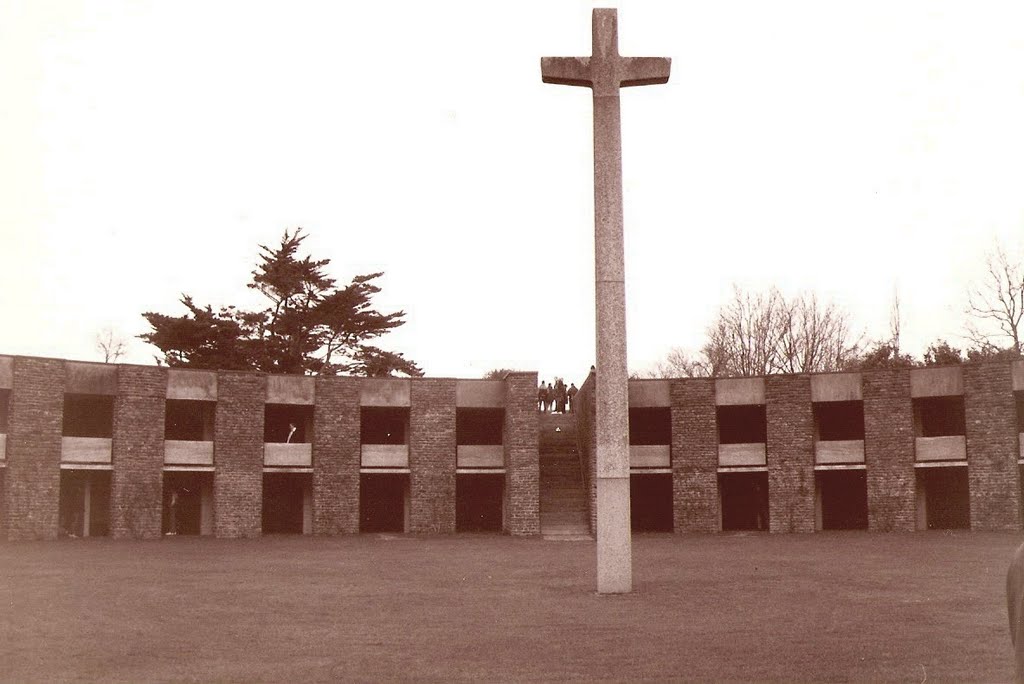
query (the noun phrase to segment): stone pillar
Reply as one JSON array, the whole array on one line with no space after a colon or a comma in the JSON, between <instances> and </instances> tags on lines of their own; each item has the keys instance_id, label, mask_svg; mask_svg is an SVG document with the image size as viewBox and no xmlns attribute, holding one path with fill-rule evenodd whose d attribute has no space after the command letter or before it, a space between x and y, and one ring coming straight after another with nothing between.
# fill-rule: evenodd
<instances>
[{"instance_id":1,"label":"stone pillar","mask_svg":"<svg viewBox=\"0 0 1024 684\"><path fill-rule=\"evenodd\" d=\"M912 531L916 529L915 441L909 369L864 372L862 377L865 429L865 452L869 529L873 531Z\"/></svg>"},{"instance_id":2,"label":"stone pillar","mask_svg":"<svg viewBox=\"0 0 1024 684\"><path fill-rule=\"evenodd\" d=\"M7 534L9 540L57 539L59 516L60 470L64 392L64 364L61 360L15 357L13 364L13 380L10 401L9 429L6 446L7 470L4 480Z\"/></svg>"},{"instance_id":3,"label":"stone pillar","mask_svg":"<svg viewBox=\"0 0 1024 684\"><path fill-rule=\"evenodd\" d=\"M267 380L265 374L249 372L219 371L218 376L218 396L215 418L214 528L216 537L260 537L262 526L262 486L264 414Z\"/></svg>"},{"instance_id":4,"label":"stone pillar","mask_svg":"<svg viewBox=\"0 0 1024 684\"><path fill-rule=\"evenodd\" d=\"M410 425L409 448L410 484L411 494L409 531L416 533L453 533L455 528L456 464L456 381L451 379L412 379L410 389Z\"/></svg>"},{"instance_id":5,"label":"stone pillar","mask_svg":"<svg viewBox=\"0 0 1024 684\"><path fill-rule=\"evenodd\" d=\"M164 431L166 411L167 372L165 368L124 365L119 365L117 379L117 393L114 403L112 453L113 471L111 477L111 536L116 537L159 538L162 530L162 473L164 453Z\"/></svg>"},{"instance_id":6,"label":"stone pillar","mask_svg":"<svg viewBox=\"0 0 1024 684\"><path fill-rule=\"evenodd\" d=\"M814 497L815 489L813 432L814 428L809 375L768 375L765 380L767 431L766 451L769 487L769 520L771 532L813 532L815 528L815 512Z\"/></svg>"},{"instance_id":7,"label":"stone pillar","mask_svg":"<svg viewBox=\"0 0 1024 684\"><path fill-rule=\"evenodd\" d=\"M359 378L318 376L316 380L314 418L313 459L313 533L323 535L359 533L360 482L361 449L360 438L360 382Z\"/></svg>"},{"instance_id":8,"label":"stone pillar","mask_svg":"<svg viewBox=\"0 0 1024 684\"><path fill-rule=\"evenodd\" d=\"M1020 487L1018 462L1019 444L1015 397L1013 393L1011 370L1009 363L985 363L981 364L964 364L963 369L971 528L981 530L1019 530L1021 526L1020 513Z\"/></svg>"},{"instance_id":9,"label":"stone pillar","mask_svg":"<svg viewBox=\"0 0 1024 684\"><path fill-rule=\"evenodd\" d=\"M721 532L721 514L717 480L718 446L714 380L709 378L674 379L670 384L672 436L672 457L674 529L677 533L688 532Z\"/></svg>"},{"instance_id":10,"label":"stone pillar","mask_svg":"<svg viewBox=\"0 0 1024 684\"><path fill-rule=\"evenodd\" d=\"M505 472L506 531L513 535L534 535L540 533L539 446L538 441L539 424L536 397L538 382L538 373L513 372L506 377L505 412L503 436Z\"/></svg>"}]
</instances>

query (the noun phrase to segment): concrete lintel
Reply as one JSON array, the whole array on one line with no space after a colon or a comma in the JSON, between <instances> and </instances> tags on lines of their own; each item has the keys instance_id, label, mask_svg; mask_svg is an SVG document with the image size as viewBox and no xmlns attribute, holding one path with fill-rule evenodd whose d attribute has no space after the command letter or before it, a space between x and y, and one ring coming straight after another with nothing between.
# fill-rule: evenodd
<instances>
[{"instance_id":1,"label":"concrete lintel","mask_svg":"<svg viewBox=\"0 0 1024 684\"><path fill-rule=\"evenodd\" d=\"M210 441L164 440L164 465L207 465L212 466L214 461L214 442Z\"/></svg>"},{"instance_id":2,"label":"concrete lintel","mask_svg":"<svg viewBox=\"0 0 1024 684\"><path fill-rule=\"evenodd\" d=\"M651 468L631 467L630 472L631 475L661 474L672 474L672 468Z\"/></svg>"},{"instance_id":3,"label":"concrete lintel","mask_svg":"<svg viewBox=\"0 0 1024 684\"><path fill-rule=\"evenodd\" d=\"M506 470L505 468L456 468L456 474L476 474L497 475L501 475L505 474Z\"/></svg>"},{"instance_id":4,"label":"concrete lintel","mask_svg":"<svg viewBox=\"0 0 1024 684\"><path fill-rule=\"evenodd\" d=\"M671 445L630 445L630 463L631 471L635 468L669 468L671 465Z\"/></svg>"},{"instance_id":5,"label":"concrete lintel","mask_svg":"<svg viewBox=\"0 0 1024 684\"><path fill-rule=\"evenodd\" d=\"M846 464L818 464L814 466L814 470L819 471L857 470L866 470L866 465L862 463L848 463Z\"/></svg>"},{"instance_id":6,"label":"concrete lintel","mask_svg":"<svg viewBox=\"0 0 1024 684\"><path fill-rule=\"evenodd\" d=\"M811 402L862 401L861 381L862 377L860 373L831 373L811 376Z\"/></svg>"},{"instance_id":7,"label":"concrete lintel","mask_svg":"<svg viewBox=\"0 0 1024 684\"><path fill-rule=\"evenodd\" d=\"M267 380L267 386L266 403L271 404L313 405L315 401L315 378L311 376L293 375L268 375Z\"/></svg>"},{"instance_id":8,"label":"concrete lintel","mask_svg":"<svg viewBox=\"0 0 1024 684\"><path fill-rule=\"evenodd\" d=\"M716 471L720 474L756 472L767 472L767 466L719 466Z\"/></svg>"},{"instance_id":9,"label":"concrete lintel","mask_svg":"<svg viewBox=\"0 0 1024 684\"><path fill-rule=\"evenodd\" d=\"M716 405L761 405L765 403L765 379L760 377L752 378L720 378L715 381Z\"/></svg>"},{"instance_id":10,"label":"concrete lintel","mask_svg":"<svg viewBox=\"0 0 1024 684\"><path fill-rule=\"evenodd\" d=\"M113 469L111 464L105 463L60 463L60 470L87 470L108 471Z\"/></svg>"},{"instance_id":11,"label":"concrete lintel","mask_svg":"<svg viewBox=\"0 0 1024 684\"><path fill-rule=\"evenodd\" d=\"M914 463L914 468L930 468L953 467L968 467L968 462L965 460L961 461L943 461L921 462Z\"/></svg>"},{"instance_id":12,"label":"concrete lintel","mask_svg":"<svg viewBox=\"0 0 1024 684\"><path fill-rule=\"evenodd\" d=\"M264 474L269 473L312 473L314 469L310 466L267 466L265 465L262 470Z\"/></svg>"},{"instance_id":13,"label":"concrete lintel","mask_svg":"<svg viewBox=\"0 0 1024 684\"><path fill-rule=\"evenodd\" d=\"M504 408L506 400L506 384L504 380L456 380L456 407L463 408Z\"/></svg>"},{"instance_id":14,"label":"concrete lintel","mask_svg":"<svg viewBox=\"0 0 1024 684\"><path fill-rule=\"evenodd\" d=\"M410 468L372 467L360 467L360 474L410 474Z\"/></svg>"},{"instance_id":15,"label":"concrete lintel","mask_svg":"<svg viewBox=\"0 0 1024 684\"><path fill-rule=\"evenodd\" d=\"M665 407L671 407L671 399L670 395L671 381L662 379L654 379L650 380L629 380L628 400L630 408Z\"/></svg>"},{"instance_id":16,"label":"concrete lintel","mask_svg":"<svg viewBox=\"0 0 1024 684\"><path fill-rule=\"evenodd\" d=\"M164 465L162 469L165 472L215 472L215 466L211 465L188 465L182 464L180 465Z\"/></svg>"},{"instance_id":17,"label":"concrete lintel","mask_svg":"<svg viewBox=\"0 0 1024 684\"><path fill-rule=\"evenodd\" d=\"M217 400L217 371L205 371L178 369L168 369L167 398L177 400L209 401L213 402Z\"/></svg>"},{"instance_id":18,"label":"concrete lintel","mask_svg":"<svg viewBox=\"0 0 1024 684\"><path fill-rule=\"evenodd\" d=\"M915 457L916 462L935 461L958 461L967 459L966 438L962 435L955 436L919 437L915 439Z\"/></svg>"},{"instance_id":19,"label":"concrete lintel","mask_svg":"<svg viewBox=\"0 0 1024 684\"><path fill-rule=\"evenodd\" d=\"M504 445L458 445L456 449L456 456L457 468L502 468L504 464Z\"/></svg>"},{"instance_id":20,"label":"concrete lintel","mask_svg":"<svg viewBox=\"0 0 1024 684\"><path fill-rule=\"evenodd\" d=\"M1024 360L1012 362L1011 366L1012 382L1012 387L1013 391L1024 391Z\"/></svg>"},{"instance_id":21,"label":"concrete lintel","mask_svg":"<svg viewBox=\"0 0 1024 684\"><path fill-rule=\"evenodd\" d=\"M944 367L911 369L910 374L911 397L916 398L922 397L963 395L964 391L963 379L961 366L948 366Z\"/></svg>"},{"instance_id":22,"label":"concrete lintel","mask_svg":"<svg viewBox=\"0 0 1024 684\"><path fill-rule=\"evenodd\" d=\"M13 357L7 356L0 356L0 389L11 389L13 386Z\"/></svg>"},{"instance_id":23,"label":"concrete lintel","mask_svg":"<svg viewBox=\"0 0 1024 684\"><path fill-rule=\"evenodd\" d=\"M65 384L64 393L72 394L117 395L117 366L111 364L70 361L65 361Z\"/></svg>"},{"instance_id":24,"label":"concrete lintel","mask_svg":"<svg viewBox=\"0 0 1024 684\"><path fill-rule=\"evenodd\" d=\"M820 441L815 444L815 456L817 464L836 464L865 463L864 440L838 440L836 441Z\"/></svg>"},{"instance_id":25,"label":"concrete lintel","mask_svg":"<svg viewBox=\"0 0 1024 684\"><path fill-rule=\"evenodd\" d=\"M360 405L368 407L409 407L411 383L410 379L380 378L362 380L360 388Z\"/></svg>"},{"instance_id":26,"label":"concrete lintel","mask_svg":"<svg viewBox=\"0 0 1024 684\"><path fill-rule=\"evenodd\" d=\"M112 449L112 438L70 437L64 436L62 440L61 462L77 464L90 463L100 463L107 464L111 463Z\"/></svg>"},{"instance_id":27,"label":"concrete lintel","mask_svg":"<svg viewBox=\"0 0 1024 684\"><path fill-rule=\"evenodd\" d=\"M731 467L740 466L766 466L766 443L745 443L743 444L720 444L718 448L719 466Z\"/></svg>"}]
</instances>

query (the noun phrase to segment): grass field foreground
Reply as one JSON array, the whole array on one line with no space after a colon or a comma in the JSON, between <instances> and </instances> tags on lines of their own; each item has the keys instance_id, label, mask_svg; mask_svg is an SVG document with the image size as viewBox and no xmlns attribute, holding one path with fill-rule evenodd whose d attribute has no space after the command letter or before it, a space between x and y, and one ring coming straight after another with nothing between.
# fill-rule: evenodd
<instances>
[{"instance_id":1,"label":"grass field foreground","mask_svg":"<svg viewBox=\"0 0 1024 684\"><path fill-rule=\"evenodd\" d=\"M1004 574L1020 534L930 532L910 534L826 533L811 535L646 535L634 537L634 593L617 597L594 594L594 542L560 542L481 535L434 537L370 535L331 538L277 537L239 541L180 537L152 543L100 539L0 544L0 584L3 588L0 648L0 678L4 681L215 681L220 682L438 679L498 680L909 681L1010 681L1013 675L1004 599Z\"/></svg>"}]
</instances>

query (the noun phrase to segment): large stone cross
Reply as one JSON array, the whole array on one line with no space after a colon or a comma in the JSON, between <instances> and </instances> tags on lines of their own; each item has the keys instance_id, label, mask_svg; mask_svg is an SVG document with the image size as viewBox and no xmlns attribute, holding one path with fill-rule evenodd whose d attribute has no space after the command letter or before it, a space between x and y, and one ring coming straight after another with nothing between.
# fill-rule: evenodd
<instances>
[{"instance_id":1,"label":"large stone cross","mask_svg":"<svg viewBox=\"0 0 1024 684\"><path fill-rule=\"evenodd\" d=\"M546 57L541 59L542 79L545 83L591 87L593 94L595 208L596 352L597 570L597 589L599 593L624 593L632 590L628 416L628 386L626 342L619 87L667 83L670 70L670 58L622 57L618 54L616 9L594 9L592 19L592 55L588 57Z\"/></svg>"}]
</instances>

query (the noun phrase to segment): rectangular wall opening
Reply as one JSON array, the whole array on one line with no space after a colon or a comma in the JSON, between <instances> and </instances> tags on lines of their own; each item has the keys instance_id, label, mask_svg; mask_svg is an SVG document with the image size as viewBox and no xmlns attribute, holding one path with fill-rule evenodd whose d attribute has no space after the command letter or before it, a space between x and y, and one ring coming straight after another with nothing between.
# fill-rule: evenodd
<instances>
[{"instance_id":1,"label":"rectangular wall opening","mask_svg":"<svg viewBox=\"0 0 1024 684\"><path fill-rule=\"evenodd\" d=\"M499 445L503 444L504 408L456 408L456 445Z\"/></svg>"},{"instance_id":2,"label":"rectangular wall opening","mask_svg":"<svg viewBox=\"0 0 1024 684\"><path fill-rule=\"evenodd\" d=\"M310 405L272 404L265 404L264 429L264 443L311 443L313 436L313 423L314 407Z\"/></svg>"},{"instance_id":3,"label":"rectangular wall opening","mask_svg":"<svg viewBox=\"0 0 1024 684\"><path fill-rule=\"evenodd\" d=\"M629 409L629 445L671 445L671 409L667 407L638 407Z\"/></svg>"},{"instance_id":4,"label":"rectangular wall opening","mask_svg":"<svg viewBox=\"0 0 1024 684\"><path fill-rule=\"evenodd\" d=\"M70 537L105 536L109 535L110 479L110 470L84 470L62 469L60 476L59 511L59 530L61 535Z\"/></svg>"},{"instance_id":5,"label":"rectangular wall opening","mask_svg":"<svg viewBox=\"0 0 1024 684\"><path fill-rule=\"evenodd\" d=\"M307 532L311 521L312 487L312 473L273 473L265 472L263 476L262 530L263 534L302 534Z\"/></svg>"},{"instance_id":6,"label":"rectangular wall opening","mask_svg":"<svg viewBox=\"0 0 1024 684\"><path fill-rule=\"evenodd\" d=\"M723 531L767 531L769 525L768 472L737 472L735 473L719 473L718 477Z\"/></svg>"},{"instance_id":7,"label":"rectangular wall opening","mask_svg":"<svg viewBox=\"0 0 1024 684\"><path fill-rule=\"evenodd\" d=\"M734 444L765 443L767 434L766 409L764 405L733 405L728 406L718 406L716 410L719 440L719 444Z\"/></svg>"},{"instance_id":8,"label":"rectangular wall opening","mask_svg":"<svg viewBox=\"0 0 1024 684\"><path fill-rule=\"evenodd\" d=\"M168 471L163 473L163 534L198 535L212 532L212 508L213 472Z\"/></svg>"},{"instance_id":9,"label":"rectangular wall opening","mask_svg":"<svg viewBox=\"0 0 1024 684\"><path fill-rule=\"evenodd\" d=\"M165 422L165 440L196 441L213 441L216 403L207 401L179 400L170 399L166 401Z\"/></svg>"},{"instance_id":10,"label":"rectangular wall opening","mask_svg":"<svg viewBox=\"0 0 1024 684\"><path fill-rule=\"evenodd\" d=\"M407 444L407 437L409 421L409 407L362 407L360 419L361 444L390 445L400 445Z\"/></svg>"},{"instance_id":11,"label":"rectangular wall opening","mask_svg":"<svg viewBox=\"0 0 1024 684\"><path fill-rule=\"evenodd\" d=\"M864 413L862 401L840 401L838 402L819 402L812 404L816 439L820 441L831 441L864 440Z\"/></svg>"},{"instance_id":12,"label":"rectangular wall opening","mask_svg":"<svg viewBox=\"0 0 1024 684\"><path fill-rule=\"evenodd\" d=\"M360 532L369 533L400 533L405 531L406 523L406 506L409 496L409 478L408 474L384 473L365 473L360 475Z\"/></svg>"},{"instance_id":13,"label":"rectangular wall opening","mask_svg":"<svg viewBox=\"0 0 1024 684\"><path fill-rule=\"evenodd\" d=\"M1018 433L1024 433L1024 392L1015 392L1014 394L1016 407L1017 425L1017 429Z\"/></svg>"},{"instance_id":14,"label":"rectangular wall opening","mask_svg":"<svg viewBox=\"0 0 1024 684\"><path fill-rule=\"evenodd\" d=\"M111 438L113 431L113 407L114 397L109 395L77 394L65 394L63 410L63 436L72 437Z\"/></svg>"},{"instance_id":15,"label":"rectangular wall opening","mask_svg":"<svg viewBox=\"0 0 1024 684\"><path fill-rule=\"evenodd\" d=\"M966 434L965 425L964 398L960 396L921 397L913 399L913 405L915 429L915 437L961 436Z\"/></svg>"},{"instance_id":16,"label":"rectangular wall opening","mask_svg":"<svg viewBox=\"0 0 1024 684\"><path fill-rule=\"evenodd\" d=\"M0 434L6 434L8 431L9 417L10 389L0 389Z\"/></svg>"},{"instance_id":17,"label":"rectangular wall opening","mask_svg":"<svg viewBox=\"0 0 1024 684\"><path fill-rule=\"evenodd\" d=\"M673 520L673 492L672 477L671 473L641 474L633 473L630 477L630 500L631 528L633 532L672 532L674 527Z\"/></svg>"},{"instance_id":18,"label":"rectangular wall opening","mask_svg":"<svg viewBox=\"0 0 1024 684\"><path fill-rule=\"evenodd\" d=\"M479 474L459 473L456 477L456 532L500 532L502 528L502 512L504 485L504 474Z\"/></svg>"},{"instance_id":19,"label":"rectangular wall opening","mask_svg":"<svg viewBox=\"0 0 1024 684\"><path fill-rule=\"evenodd\" d=\"M916 469L917 500L918 510L918 527L926 529L970 529L968 468L964 467L930 467Z\"/></svg>"},{"instance_id":20,"label":"rectangular wall opening","mask_svg":"<svg viewBox=\"0 0 1024 684\"><path fill-rule=\"evenodd\" d=\"M866 470L835 470L833 471L819 471L815 473L818 512L820 516L820 530L843 530L868 529Z\"/></svg>"}]
</instances>

